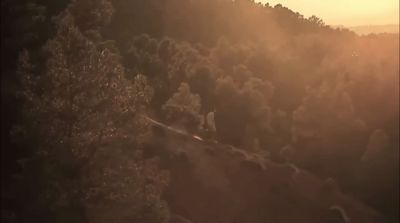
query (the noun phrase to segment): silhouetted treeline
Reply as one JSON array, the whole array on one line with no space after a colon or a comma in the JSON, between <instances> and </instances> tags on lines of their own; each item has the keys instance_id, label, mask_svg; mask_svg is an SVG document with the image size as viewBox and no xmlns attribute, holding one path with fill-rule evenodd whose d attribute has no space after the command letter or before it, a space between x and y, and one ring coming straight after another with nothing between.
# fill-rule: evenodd
<instances>
[{"instance_id":1,"label":"silhouetted treeline","mask_svg":"<svg viewBox=\"0 0 400 223\"><path fill-rule=\"evenodd\" d=\"M161 170L155 160L144 159L141 153L145 141L155 137L138 113L150 114L158 120L206 138L212 135L219 142L261 154L277 162L292 162L323 178L333 177L343 189L383 213L393 222L398 221L399 193L399 36L394 34L359 36L347 30L331 28L316 16L307 18L281 5L271 6L247 0L205 0L199 1L161 0L97 0L63 1L37 0L3 0L2 7L2 208L22 222L107 222L119 216L118 222L168 222L170 213L161 193L168 184L168 174Z\"/></svg>"}]
</instances>

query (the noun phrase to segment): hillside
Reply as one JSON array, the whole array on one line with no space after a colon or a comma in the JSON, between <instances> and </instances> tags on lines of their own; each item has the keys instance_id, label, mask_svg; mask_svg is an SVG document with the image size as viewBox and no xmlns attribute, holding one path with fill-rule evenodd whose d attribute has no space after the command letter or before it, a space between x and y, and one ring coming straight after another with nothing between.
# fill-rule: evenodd
<instances>
[{"instance_id":1,"label":"hillside","mask_svg":"<svg viewBox=\"0 0 400 223\"><path fill-rule=\"evenodd\" d=\"M61 0L4 0L1 5L2 17L2 115L2 192L2 221L13 223L165 223L190 222L197 223L384 222L399 222L399 50L399 34L383 33L372 35L358 35L351 30L329 26L317 16L306 17L280 4L273 6L249 0Z\"/></svg>"},{"instance_id":2,"label":"hillside","mask_svg":"<svg viewBox=\"0 0 400 223\"><path fill-rule=\"evenodd\" d=\"M178 137L172 133L157 140L152 140L145 150L148 156L156 155L161 158L162 167L168 170L171 175L171 183L167 189L165 195L173 215L171 223L192 222L226 223L237 222L257 223L268 222L282 223L289 222L316 222L339 222L372 223L385 222L381 214L354 198L342 192L334 181L320 179L307 171L299 169L291 164L276 163L259 155L246 152L240 149L213 141L200 142L190 138ZM350 221L340 220L343 216L333 207L340 207Z\"/></svg>"},{"instance_id":3,"label":"hillside","mask_svg":"<svg viewBox=\"0 0 400 223\"><path fill-rule=\"evenodd\" d=\"M349 29L357 33L357 34L364 35L374 33L376 34L381 33L399 33L399 24L391 24L387 25L372 25L358 26L348 27L348 29Z\"/></svg>"}]
</instances>

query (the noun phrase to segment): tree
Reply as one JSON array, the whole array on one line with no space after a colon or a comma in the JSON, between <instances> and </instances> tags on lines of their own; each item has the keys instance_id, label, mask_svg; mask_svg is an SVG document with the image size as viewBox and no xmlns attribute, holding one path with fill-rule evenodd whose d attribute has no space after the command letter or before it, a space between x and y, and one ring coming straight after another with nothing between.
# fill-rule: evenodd
<instances>
[{"instance_id":1,"label":"tree","mask_svg":"<svg viewBox=\"0 0 400 223\"><path fill-rule=\"evenodd\" d=\"M342 171L350 171L344 169L354 167L354 160L358 160L363 152L363 145L366 135L366 127L363 121L358 118L355 113L353 107L352 100L346 92L342 83L337 83L331 84L323 83L318 89L309 89L302 103L293 113L292 136L298 150L298 158L300 162L316 171L320 173L331 175L331 174L344 176Z\"/></svg>"},{"instance_id":2,"label":"tree","mask_svg":"<svg viewBox=\"0 0 400 223\"><path fill-rule=\"evenodd\" d=\"M109 24L114 13L114 8L109 0L83 0L85 1L77 0L73 0L68 9L74 17L75 25L79 28L82 33L88 30L93 30L100 29L105 26Z\"/></svg>"},{"instance_id":3,"label":"tree","mask_svg":"<svg viewBox=\"0 0 400 223\"><path fill-rule=\"evenodd\" d=\"M202 99L202 108L201 113L205 114L213 110L215 106L215 100L214 102L215 94L215 75L212 67L208 64L206 62L200 61L191 66L188 70L187 74L188 78L188 82L193 92L200 95Z\"/></svg>"},{"instance_id":4,"label":"tree","mask_svg":"<svg viewBox=\"0 0 400 223\"><path fill-rule=\"evenodd\" d=\"M190 132L194 132L199 130L202 116L200 115L201 105L201 99L199 95L191 93L190 86L186 83L181 83L181 84L176 93L174 93L172 97L164 104L163 109L167 114L167 119L169 123L177 124L184 128Z\"/></svg>"},{"instance_id":5,"label":"tree","mask_svg":"<svg viewBox=\"0 0 400 223\"><path fill-rule=\"evenodd\" d=\"M46 36L43 31L45 26L49 24L46 20L46 8L37 1L17 0L19 1L5 0L1 4L1 50L3 59L1 63L2 77L12 70L15 71L16 63L18 56L18 52L25 48L35 48L41 45L46 40L42 37ZM7 78L13 78L12 76Z\"/></svg>"},{"instance_id":6,"label":"tree","mask_svg":"<svg viewBox=\"0 0 400 223\"><path fill-rule=\"evenodd\" d=\"M217 136L222 142L229 143L238 146L243 146L249 149L253 147L254 142L260 140L270 129L270 123L271 113L269 105L269 101L273 94L274 89L272 84L268 81L264 81L258 78L251 77L244 83L234 82L231 76L227 76L217 79L216 88L216 110L215 119L217 130Z\"/></svg>"},{"instance_id":7,"label":"tree","mask_svg":"<svg viewBox=\"0 0 400 223\"><path fill-rule=\"evenodd\" d=\"M28 53L23 51L20 58L19 74L22 79L22 88L18 95L24 100L24 121L14 128L13 134L21 142L26 142L33 151L33 156L23 163L22 188L27 189L23 185L30 185L32 192L21 198L27 200L22 221L61 222L130 222L134 221L151 222L168 222L168 209L166 203L159 198L168 181L167 173L159 171L155 162L144 161L140 154L141 143L150 133L148 126L137 114L139 107L149 103L152 91L143 76L138 75L132 81L126 80L124 71L114 47L108 47L85 36L78 27L76 19L70 11L78 3L74 2L57 18L57 35L44 47L48 55L46 73L35 75L32 71Z\"/></svg>"},{"instance_id":8,"label":"tree","mask_svg":"<svg viewBox=\"0 0 400 223\"><path fill-rule=\"evenodd\" d=\"M321 19L314 15L313 15L307 19L313 24L319 27L321 27L325 25L325 24L322 19Z\"/></svg>"},{"instance_id":9,"label":"tree","mask_svg":"<svg viewBox=\"0 0 400 223\"><path fill-rule=\"evenodd\" d=\"M244 131L247 118L245 113L241 106L240 90L235 84L233 79L229 76L218 78L216 82L216 107L215 116L216 134L218 141L224 143L228 143L236 146L240 146L242 142L243 131Z\"/></svg>"}]
</instances>

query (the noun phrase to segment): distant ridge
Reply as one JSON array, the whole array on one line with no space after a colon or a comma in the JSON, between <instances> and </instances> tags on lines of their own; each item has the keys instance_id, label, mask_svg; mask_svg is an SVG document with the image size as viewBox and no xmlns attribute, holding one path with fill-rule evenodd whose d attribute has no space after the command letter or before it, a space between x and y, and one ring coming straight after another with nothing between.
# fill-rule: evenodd
<instances>
[{"instance_id":1,"label":"distant ridge","mask_svg":"<svg viewBox=\"0 0 400 223\"><path fill-rule=\"evenodd\" d=\"M373 33L399 33L399 24L388 24L384 25L370 25L354 26L350 27L342 26L334 26L332 27L345 28L351 30L360 35L365 35Z\"/></svg>"}]
</instances>

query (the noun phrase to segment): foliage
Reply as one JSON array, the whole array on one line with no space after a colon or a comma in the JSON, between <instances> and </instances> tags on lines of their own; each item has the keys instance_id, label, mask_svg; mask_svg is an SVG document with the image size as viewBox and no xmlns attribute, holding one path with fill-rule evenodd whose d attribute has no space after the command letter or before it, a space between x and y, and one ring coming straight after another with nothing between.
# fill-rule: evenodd
<instances>
[{"instance_id":1,"label":"foliage","mask_svg":"<svg viewBox=\"0 0 400 223\"><path fill-rule=\"evenodd\" d=\"M182 83L178 89L169 100L167 100L163 108L166 112L168 121L173 123L178 121L182 122L183 127L184 127L191 132L195 131L200 128L201 117L200 115L201 103L200 96L196 94L191 93L189 85L186 83Z\"/></svg>"},{"instance_id":2,"label":"foliage","mask_svg":"<svg viewBox=\"0 0 400 223\"><path fill-rule=\"evenodd\" d=\"M396 215L395 190L387 185L398 185L398 158L399 145L398 34L385 34L358 36L347 29L334 29L315 16L307 18L280 4L273 6L252 1L208 0L196 1L162 0L131 1L125 0L76 0L70 1L28 0L6 1L2 1L2 56L9 58L2 63L2 100L3 110L2 120L8 123L2 127L2 154L7 156L7 172L14 165L14 174L21 166L20 183L7 184L23 208L23 221L60 222L62 218L67 222L89 221L94 222L166 222L169 216L167 205L162 199L163 191L168 183L168 174L160 170L156 161L146 160L141 154L142 142L156 138L138 112L151 112L157 120L182 127L193 134L201 135L207 114L213 114L215 138L218 142L234 145L261 154L270 154L271 159L289 161L323 177L334 177L341 186L394 219ZM14 141L10 142L8 135L11 130ZM369 187L364 187L369 181L377 182Z\"/></svg>"},{"instance_id":3,"label":"foliage","mask_svg":"<svg viewBox=\"0 0 400 223\"><path fill-rule=\"evenodd\" d=\"M34 150L33 156L25 163L22 176L24 185L37 185L29 195L34 197L26 205L23 220L67 222L73 221L106 222L112 220L118 222L142 221L149 222L166 222L168 218L168 208L160 197L168 181L168 174L157 170L157 163L144 161L139 152L141 141L150 134L147 126L137 116L139 106L149 104L152 90L147 86L145 77L138 75L131 81L125 79L124 70L114 49L103 46L100 42L94 42L84 36L75 24L75 18L67 8L58 18L56 36L48 42L45 49L48 55L46 73L38 75L33 74L27 51L21 54L18 74L22 77L22 88L19 95L24 101L24 122L14 128L14 135L20 137L18 141L29 143Z\"/></svg>"}]
</instances>

